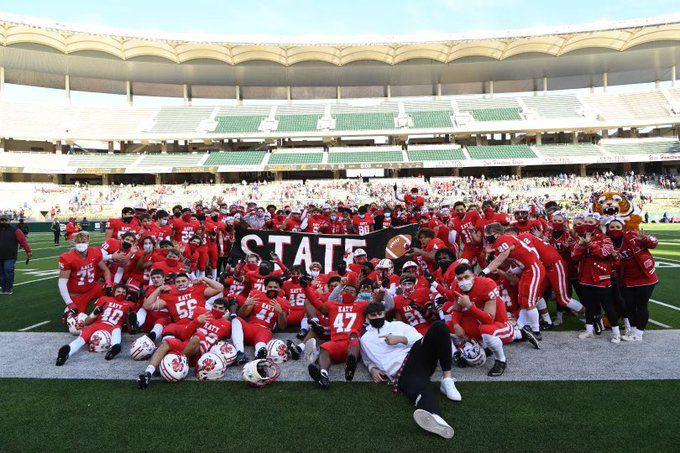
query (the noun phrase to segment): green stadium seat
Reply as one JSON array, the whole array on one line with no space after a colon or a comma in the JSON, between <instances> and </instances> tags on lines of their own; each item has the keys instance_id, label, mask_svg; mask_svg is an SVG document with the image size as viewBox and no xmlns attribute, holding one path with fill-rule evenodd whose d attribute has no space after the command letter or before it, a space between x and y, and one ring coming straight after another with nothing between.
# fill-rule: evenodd
<instances>
[{"instance_id":1,"label":"green stadium seat","mask_svg":"<svg viewBox=\"0 0 680 453\"><path fill-rule=\"evenodd\" d=\"M203 165L206 166L235 165L260 165L266 154L266 151L235 151L231 152L212 152Z\"/></svg>"},{"instance_id":2,"label":"green stadium seat","mask_svg":"<svg viewBox=\"0 0 680 453\"><path fill-rule=\"evenodd\" d=\"M535 158L537 157L528 145L497 145L493 146L474 146L466 147L472 159L505 159L528 158Z\"/></svg>"},{"instance_id":3,"label":"green stadium seat","mask_svg":"<svg viewBox=\"0 0 680 453\"><path fill-rule=\"evenodd\" d=\"M204 153L190 154L192 153L170 153L166 154L159 153L155 154L146 154L137 166L138 167L163 166L195 167L205 155Z\"/></svg>"},{"instance_id":4,"label":"green stadium seat","mask_svg":"<svg viewBox=\"0 0 680 453\"><path fill-rule=\"evenodd\" d=\"M155 123L150 132L159 133L170 133L193 132L197 130L201 122L209 118L215 107L162 107L155 119Z\"/></svg>"},{"instance_id":5,"label":"green stadium seat","mask_svg":"<svg viewBox=\"0 0 680 453\"><path fill-rule=\"evenodd\" d=\"M283 132L296 132L317 131L317 122L321 119L322 115L316 114L305 114L301 115L281 115L276 117L278 124L276 131Z\"/></svg>"},{"instance_id":6,"label":"green stadium seat","mask_svg":"<svg viewBox=\"0 0 680 453\"><path fill-rule=\"evenodd\" d=\"M401 151L362 151L358 152L330 152L329 157L329 164L335 164L360 163L380 163L403 162L403 155Z\"/></svg>"},{"instance_id":7,"label":"green stadium seat","mask_svg":"<svg viewBox=\"0 0 680 453\"><path fill-rule=\"evenodd\" d=\"M480 109L470 110L469 112L476 121L514 121L523 119L520 113L522 109L516 108L496 108L492 109Z\"/></svg>"},{"instance_id":8,"label":"green stadium seat","mask_svg":"<svg viewBox=\"0 0 680 453\"><path fill-rule=\"evenodd\" d=\"M225 116L217 117L216 119L218 123L214 131L216 133L253 133L257 132L261 123L267 116L253 115L248 115L246 116Z\"/></svg>"},{"instance_id":9,"label":"green stadium seat","mask_svg":"<svg viewBox=\"0 0 680 453\"><path fill-rule=\"evenodd\" d=\"M537 146L536 148L541 155L545 157L577 157L600 156L602 155L597 146L590 143L578 143L576 144L552 144Z\"/></svg>"},{"instance_id":10,"label":"green stadium seat","mask_svg":"<svg viewBox=\"0 0 680 453\"><path fill-rule=\"evenodd\" d=\"M81 155L71 155L68 162L68 166L82 168L123 168L131 165L141 156L138 154L85 154Z\"/></svg>"},{"instance_id":11,"label":"green stadium seat","mask_svg":"<svg viewBox=\"0 0 680 453\"><path fill-rule=\"evenodd\" d=\"M676 141L642 141L638 142L614 143L602 143L600 146L613 155L638 155L661 154L680 154L680 142Z\"/></svg>"},{"instance_id":12,"label":"green stadium seat","mask_svg":"<svg viewBox=\"0 0 680 453\"><path fill-rule=\"evenodd\" d=\"M414 162L425 161L442 161L465 160L466 158L462 149L430 149L432 150L423 149L421 150L410 150L407 152L409 160Z\"/></svg>"},{"instance_id":13,"label":"green stadium seat","mask_svg":"<svg viewBox=\"0 0 680 453\"><path fill-rule=\"evenodd\" d=\"M436 128L448 128L452 127L451 117L452 111L423 111L411 112L410 115L413 120L413 128L421 128L425 129Z\"/></svg>"},{"instance_id":14,"label":"green stadium seat","mask_svg":"<svg viewBox=\"0 0 680 453\"><path fill-rule=\"evenodd\" d=\"M289 153L280 152L278 153L272 153L268 162L268 165L289 165L312 164L321 164L323 159L323 153Z\"/></svg>"},{"instance_id":15,"label":"green stadium seat","mask_svg":"<svg viewBox=\"0 0 680 453\"><path fill-rule=\"evenodd\" d=\"M583 106L576 96L538 96L521 98L527 107L537 113L539 119L551 119L582 118L578 111L583 109Z\"/></svg>"},{"instance_id":16,"label":"green stadium seat","mask_svg":"<svg viewBox=\"0 0 680 453\"><path fill-rule=\"evenodd\" d=\"M333 115L336 121L335 130L350 130L354 131L359 130L384 130L395 129L394 114L382 112L383 113L339 113Z\"/></svg>"}]
</instances>

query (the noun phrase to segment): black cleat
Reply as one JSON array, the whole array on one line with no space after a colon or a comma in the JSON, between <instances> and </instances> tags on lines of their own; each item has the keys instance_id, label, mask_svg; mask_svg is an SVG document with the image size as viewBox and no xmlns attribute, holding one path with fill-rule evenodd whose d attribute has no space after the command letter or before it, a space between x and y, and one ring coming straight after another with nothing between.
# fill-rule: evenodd
<instances>
[{"instance_id":1,"label":"black cleat","mask_svg":"<svg viewBox=\"0 0 680 453\"><path fill-rule=\"evenodd\" d=\"M159 367L154 370L153 375L155 377L159 377L161 375L160 368L161 367Z\"/></svg>"},{"instance_id":2,"label":"black cleat","mask_svg":"<svg viewBox=\"0 0 680 453\"><path fill-rule=\"evenodd\" d=\"M242 365L247 363L248 361L248 359L245 353L241 351L238 351L235 359L235 363L238 365Z\"/></svg>"},{"instance_id":3,"label":"black cleat","mask_svg":"<svg viewBox=\"0 0 680 453\"><path fill-rule=\"evenodd\" d=\"M259 359L266 359L267 357L267 350L265 347L261 347L257 352L256 354L256 358Z\"/></svg>"},{"instance_id":4,"label":"black cleat","mask_svg":"<svg viewBox=\"0 0 680 453\"><path fill-rule=\"evenodd\" d=\"M349 354L346 361L345 372L345 377L346 381L351 382L353 379L357 365L357 358L353 355Z\"/></svg>"},{"instance_id":5,"label":"black cleat","mask_svg":"<svg viewBox=\"0 0 680 453\"><path fill-rule=\"evenodd\" d=\"M604 330L604 326L603 321L601 316L597 316L595 317L594 328L594 333L597 335L601 335L601 334Z\"/></svg>"},{"instance_id":6,"label":"black cleat","mask_svg":"<svg viewBox=\"0 0 680 453\"><path fill-rule=\"evenodd\" d=\"M117 355L121 352L121 345L119 344L114 344L109 350L106 354L105 356L105 360L111 360Z\"/></svg>"},{"instance_id":7,"label":"black cleat","mask_svg":"<svg viewBox=\"0 0 680 453\"><path fill-rule=\"evenodd\" d=\"M325 334L325 330L318 320L311 320L309 323L313 332L318 336L322 338Z\"/></svg>"},{"instance_id":8,"label":"black cleat","mask_svg":"<svg viewBox=\"0 0 680 453\"><path fill-rule=\"evenodd\" d=\"M498 361L500 360L495 360L493 367L490 370L487 375L490 377L494 377L501 376L504 372L507 366L506 362Z\"/></svg>"},{"instance_id":9,"label":"black cleat","mask_svg":"<svg viewBox=\"0 0 680 453\"><path fill-rule=\"evenodd\" d=\"M144 373L139 375L137 382L138 388L142 390L147 388L150 382L151 378L151 374L147 372Z\"/></svg>"},{"instance_id":10,"label":"black cleat","mask_svg":"<svg viewBox=\"0 0 680 453\"><path fill-rule=\"evenodd\" d=\"M542 331L545 331L552 330L554 327L553 323L549 323L543 320L540 320L539 324Z\"/></svg>"},{"instance_id":11,"label":"black cleat","mask_svg":"<svg viewBox=\"0 0 680 453\"><path fill-rule=\"evenodd\" d=\"M522 339L529 342L530 344L534 346L535 349L540 349L540 347L538 343L538 340L534 334L528 326L523 327L521 330Z\"/></svg>"},{"instance_id":12,"label":"black cleat","mask_svg":"<svg viewBox=\"0 0 680 453\"><path fill-rule=\"evenodd\" d=\"M56 366L61 366L66 362L69 357L70 351L71 350L70 345L65 345L60 348L58 352L58 356L56 362Z\"/></svg>"},{"instance_id":13,"label":"black cleat","mask_svg":"<svg viewBox=\"0 0 680 453\"><path fill-rule=\"evenodd\" d=\"M300 329L298 333L296 334L296 338L300 340L304 340L308 333L308 330L306 329Z\"/></svg>"},{"instance_id":14,"label":"black cleat","mask_svg":"<svg viewBox=\"0 0 680 453\"><path fill-rule=\"evenodd\" d=\"M314 364L310 364L308 367L308 372L311 378L316 382L317 382L322 389L329 389L330 385L330 381L327 375L323 374L318 366Z\"/></svg>"},{"instance_id":15,"label":"black cleat","mask_svg":"<svg viewBox=\"0 0 680 453\"><path fill-rule=\"evenodd\" d=\"M484 351L487 358L492 356L493 355L493 351L489 348L484 348Z\"/></svg>"},{"instance_id":16,"label":"black cleat","mask_svg":"<svg viewBox=\"0 0 680 453\"><path fill-rule=\"evenodd\" d=\"M155 332L151 332L145 335L153 342L155 342L156 338L156 334Z\"/></svg>"},{"instance_id":17,"label":"black cleat","mask_svg":"<svg viewBox=\"0 0 680 453\"><path fill-rule=\"evenodd\" d=\"M467 363L464 358L461 352L457 350L453 353L453 360L458 367L461 368L467 367Z\"/></svg>"},{"instance_id":18,"label":"black cleat","mask_svg":"<svg viewBox=\"0 0 680 453\"><path fill-rule=\"evenodd\" d=\"M287 348L289 352L292 359L295 360L299 360L300 356L302 352L301 348L297 345L291 340L287 340L286 342Z\"/></svg>"}]
</instances>

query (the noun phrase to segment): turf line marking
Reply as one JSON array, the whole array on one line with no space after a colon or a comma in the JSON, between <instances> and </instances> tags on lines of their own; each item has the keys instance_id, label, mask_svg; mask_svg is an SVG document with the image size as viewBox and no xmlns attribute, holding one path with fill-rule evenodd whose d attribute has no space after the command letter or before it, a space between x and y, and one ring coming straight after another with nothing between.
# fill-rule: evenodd
<instances>
[{"instance_id":1,"label":"turf line marking","mask_svg":"<svg viewBox=\"0 0 680 453\"><path fill-rule=\"evenodd\" d=\"M650 299L650 302L669 308L679 311L680 311L680 307L675 306L668 304L652 299Z\"/></svg>"},{"instance_id":2,"label":"turf line marking","mask_svg":"<svg viewBox=\"0 0 680 453\"><path fill-rule=\"evenodd\" d=\"M21 282L19 283L15 283L14 286L19 286L32 283L46 280L51 279L57 278L59 276L57 275L53 275L55 276L51 276L37 279Z\"/></svg>"},{"instance_id":3,"label":"turf line marking","mask_svg":"<svg viewBox=\"0 0 680 453\"><path fill-rule=\"evenodd\" d=\"M40 326L50 323L49 319L48 321L44 321L27 327L18 330L21 332L24 332Z\"/></svg>"},{"instance_id":4,"label":"turf line marking","mask_svg":"<svg viewBox=\"0 0 680 453\"><path fill-rule=\"evenodd\" d=\"M669 329L672 327L670 326L654 320L652 319L648 319L648 322L652 324L656 325L660 327Z\"/></svg>"},{"instance_id":5,"label":"turf line marking","mask_svg":"<svg viewBox=\"0 0 680 453\"><path fill-rule=\"evenodd\" d=\"M60 257L62 255L55 255L53 256L43 257L35 258L31 258L29 262L29 264L34 261L50 259L52 259Z\"/></svg>"}]
</instances>

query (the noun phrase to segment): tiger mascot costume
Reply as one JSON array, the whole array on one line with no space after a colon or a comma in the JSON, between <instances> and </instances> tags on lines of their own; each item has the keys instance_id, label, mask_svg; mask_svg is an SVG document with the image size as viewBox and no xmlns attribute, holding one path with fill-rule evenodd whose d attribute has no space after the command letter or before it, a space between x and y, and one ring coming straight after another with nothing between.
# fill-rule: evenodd
<instances>
[{"instance_id":1,"label":"tiger mascot costume","mask_svg":"<svg viewBox=\"0 0 680 453\"><path fill-rule=\"evenodd\" d=\"M592 202L591 211L600 214L604 220L615 217L624 221L626 231L637 231L643 219L642 219L638 205L634 203L633 195L625 192L600 192L592 194Z\"/></svg>"}]
</instances>

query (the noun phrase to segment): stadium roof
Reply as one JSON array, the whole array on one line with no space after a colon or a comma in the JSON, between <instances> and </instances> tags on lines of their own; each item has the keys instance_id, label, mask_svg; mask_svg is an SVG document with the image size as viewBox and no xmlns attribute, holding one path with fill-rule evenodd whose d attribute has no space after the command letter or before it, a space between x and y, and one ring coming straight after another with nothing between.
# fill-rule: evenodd
<instances>
[{"instance_id":1,"label":"stadium roof","mask_svg":"<svg viewBox=\"0 0 680 453\"><path fill-rule=\"evenodd\" d=\"M556 29L549 33L540 30L489 34L452 35L449 39L434 41L407 41L319 43L289 41L285 43L194 40L136 33L117 34L44 23L34 20L0 19L0 66L5 67L5 82L57 88L64 88L64 74L71 77L71 90L125 93L125 81L139 84L137 94L181 96L173 85L240 87L282 87L391 86L424 87L421 94L416 88L396 95L415 95L432 94L432 85L443 84L445 94L479 93L487 91L482 82L495 81L495 91L529 91L543 88L535 84L544 77L549 78L549 89L581 88L601 84L602 73L607 72L609 85L638 83L670 79L671 68L680 60L680 16L658 19L621 22L607 25ZM249 97L275 98L283 96L280 91L264 90ZM214 97L208 89L203 96L198 92L194 97ZM313 94L301 93L298 97L320 97Z\"/></svg>"}]
</instances>

